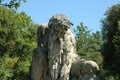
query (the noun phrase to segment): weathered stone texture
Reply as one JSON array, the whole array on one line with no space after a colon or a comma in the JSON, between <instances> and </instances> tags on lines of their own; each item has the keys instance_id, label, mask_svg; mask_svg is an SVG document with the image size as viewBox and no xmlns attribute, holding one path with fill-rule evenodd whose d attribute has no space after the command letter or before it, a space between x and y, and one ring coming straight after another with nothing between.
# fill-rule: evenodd
<instances>
[{"instance_id":1,"label":"weathered stone texture","mask_svg":"<svg viewBox=\"0 0 120 80\"><path fill-rule=\"evenodd\" d=\"M42 24L38 27L37 36L37 40L38 44L37 48L34 49L32 59L30 71L30 79L28 80L99 80L98 76L96 75L97 71L98 73L99 67L94 61L84 60L86 59L80 59L80 58L76 53L76 44L74 35L71 30L70 27L72 25L73 25L68 19L67 17L61 14L57 14L51 17L53 18L50 19L48 24Z\"/></svg>"},{"instance_id":2,"label":"weathered stone texture","mask_svg":"<svg viewBox=\"0 0 120 80\"><path fill-rule=\"evenodd\" d=\"M99 70L99 67L97 63L93 61L89 60L81 59L77 59L79 60L74 61L71 68L71 80L75 80L73 79L80 80L99 80L99 78L97 74Z\"/></svg>"},{"instance_id":3,"label":"weathered stone texture","mask_svg":"<svg viewBox=\"0 0 120 80\"><path fill-rule=\"evenodd\" d=\"M49 35L48 31L49 33L48 28L49 30L48 25L47 23L44 23L42 24L38 27L37 34L37 38L38 46L41 47L47 48L47 43L48 45L47 41L48 43L48 33Z\"/></svg>"},{"instance_id":4,"label":"weathered stone texture","mask_svg":"<svg viewBox=\"0 0 120 80\"><path fill-rule=\"evenodd\" d=\"M31 73L30 71L31 80L45 80L47 71L47 65L48 67L47 62L47 56L46 52L43 48L39 47L35 49L34 50L31 64Z\"/></svg>"},{"instance_id":5,"label":"weathered stone texture","mask_svg":"<svg viewBox=\"0 0 120 80\"><path fill-rule=\"evenodd\" d=\"M47 44L48 40L48 32L47 34L48 30L48 24L42 24L38 27L37 36L38 47L34 49L32 59L30 70L30 79L33 80L46 80L47 79L46 75L48 67L48 57L47 46L48 42Z\"/></svg>"},{"instance_id":6,"label":"weathered stone texture","mask_svg":"<svg viewBox=\"0 0 120 80\"><path fill-rule=\"evenodd\" d=\"M67 19L67 17L61 14L58 14L54 16L50 19L49 23L49 27L51 32L50 32L48 44L48 53L49 67L48 65L49 70L50 71L48 71L51 77L51 80L69 80L69 76L70 70L72 63L74 60L74 59L78 57L76 53L76 47L75 38L71 30L70 29L71 22Z\"/></svg>"}]
</instances>

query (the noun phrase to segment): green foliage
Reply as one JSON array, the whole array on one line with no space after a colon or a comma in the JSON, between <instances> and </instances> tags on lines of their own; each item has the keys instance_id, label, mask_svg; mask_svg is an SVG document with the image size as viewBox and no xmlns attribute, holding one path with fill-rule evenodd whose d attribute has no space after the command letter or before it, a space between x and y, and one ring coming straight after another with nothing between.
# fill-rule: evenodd
<instances>
[{"instance_id":1,"label":"green foliage","mask_svg":"<svg viewBox=\"0 0 120 80\"><path fill-rule=\"evenodd\" d=\"M107 17L105 18L101 21L102 23L102 30L103 38L102 38L103 40L102 53L104 60L104 69L108 70L110 72L109 74L114 76L118 76L120 79L120 73L119 75L120 69L118 66L120 66L120 28L119 24L120 18L120 4L118 4L113 6L107 10L105 16Z\"/></svg>"},{"instance_id":2,"label":"green foliage","mask_svg":"<svg viewBox=\"0 0 120 80\"><path fill-rule=\"evenodd\" d=\"M118 76L110 75L109 71L102 69L101 68L99 72L101 72L99 74L100 80L119 80L119 77Z\"/></svg>"},{"instance_id":3,"label":"green foliage","mask_svg":"<svg viewBox=\"0 0 120 80\"><path fill-rule=\"evenodd\" d=\"M13 10L8 9L6 8L0 7L0 65L0 80L24 80L25 77L28 72L31 60L33 49L35 46L36 48L36 40L37 24L33 24L31 18L24 13L25 12L17 13Z\"/></svg>"},{"instance_id":4,"label":"green foliage","mask_svg":"<svg viewBox=\"0 0 120 80\"><path fill-rule=\"evenodd\" d=\"M1 58L0 59L0 80L6 80L12 77L13 75L12 76L13 70L9 68L11 67L7 68L9 67L7 66L6 65L7 62L3 60L5 59ZM6 59L7 59L7 58L6 57ZM10 65L9 64L9 66L10 66Z\"/></svg>"},{"instance_id":5,"label":"green foliage","mask_svg":"<svg viewBox=\"0 0 120 80\"><path fill-rule=\"evenodd\" d=\"M8 1L0 0L0 5L11 8L15 8L16 10L19 6L20 7L21 2L26 2L26 0L12 0Z\"/></svg>"},{"instance_id":6,"label":"green foliage","mask_svg":"<svg viewBox=\"0 0 120 80\"><path fill-rule=\"evenodd\" d=\"M105 79L107 80L119 80L119 77L117 76L110 76Z\"/></svg>"},{"instance_id":7,"label":"green foliage","mask_svg":"<svg viewBox=\"0 0 120 80\"><path fill-rule=\"evenodd\" d=\"M13 76L14 75L12 78L12 79L19 80L25 80L26 76L27 77L29 70L30 62L29 58L28 60L22 61L18 61L14 68Z\"/></svg>"},{"instance_id":8,"label":"green foliage","mask_svg":"<svg viewBox=\"0 0 120 80\"><path fill-rule=\"evenodd\" d=\"M95 33L91 33L90 30L89 31L87 27L82 24L84 23L81 23L81 24L77 26L77 27L74 31L76 35L76 40L77 54L79 54L81 58L84 58L89 60L93 60L97 62L98 64L102 64L102 57L100 51L101 43L102 45L101 39L101 35L99 31L98 31Z\"/></svg>"}]
</instances>

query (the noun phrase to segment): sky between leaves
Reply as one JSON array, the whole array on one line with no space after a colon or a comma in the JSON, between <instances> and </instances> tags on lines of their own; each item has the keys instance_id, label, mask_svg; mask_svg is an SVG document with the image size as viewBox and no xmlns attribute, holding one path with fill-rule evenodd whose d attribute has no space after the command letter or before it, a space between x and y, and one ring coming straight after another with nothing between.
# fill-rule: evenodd
<instances>
[{"instance_id":1,"label":"sky between leaves","mask_svg":"<svg viewBox=\"0 0 120 80\"><path fill-rule=\"evenodd\" d=\"M39 24L44 23L48 23L49 19L54 15L58 13L60 13L66 15L74 25L71 27L74 28L78 25L81 23L79 22L83 22L83 24L87 26L92 32L94 32L98 30L100 31L101 27L101 25L100 20L105 17L104 15L105 11L113 5L118 4L120 4L120 0L27 0L26 3L21 4L21 6L18 10L18 12L23 11L25 11L27 15L31 16L31 17L33 21L34 22Z\"/></svg>"}]
</instances>

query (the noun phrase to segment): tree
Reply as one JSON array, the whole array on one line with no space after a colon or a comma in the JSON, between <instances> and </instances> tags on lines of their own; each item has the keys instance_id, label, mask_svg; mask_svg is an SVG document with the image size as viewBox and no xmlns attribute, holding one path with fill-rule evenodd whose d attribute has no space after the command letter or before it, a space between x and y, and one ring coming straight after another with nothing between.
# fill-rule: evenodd
<instances>
[{"instance_id":1,"label":"tree","mask_svg":"<svg viewBox=\"0 0 120 80\"><path fill-rule=\"evenodd\" d=\"M28 16L23 12L17 13L16 11L2 7L0 5L0 80L12 80L16 79L17 80L24 80L29 70L29 68L31 60L33 49L35 46L36 48L36 40L37 24L33 24L33 23L30 17Z\"/></svg>"},{"instance_id":2,"label":"tree","mask_svg":"<svg viewBox=\"0 0 120 80\"><path fill-rule=\"evenodd\" d=\"M15 8L16 10L19 6L20 7L21 2L26 2L26 0L12 0L8 1L0 0L0 5L11 8Z\"/></svg>"},{"instance_id":3,"label":"tree","mask_svg":"<svg viewBox=\"0 0 120 80\"><path fill-rule=\"evenodd\" d=\"M105 15L106 17L101 21L102 23L102 34L103 36L102 41L103 39L102 53L104 60L104 68L109 71L111 75L118 75L120 79L120 73L119 75L120 69L118 66L120 66L120 27L118 23L119 23L120 19L120 4L118 4L113 6L107 10Z\"/></svg>"},{"instance_id":4,"label":"tree","mask_svg":"<svg viewBox=\"0 0 120 80\"><path fill-rule=\"evenodd\" d=\"M80 25L78 25L76 29L74 31L76 36L76 40L77 54L79 54L81 58L84 58L89 60L93 60L97 62L99 64L103 63L102 62L102 57L100 52L101 44L102 44L101 39L101 33L98 31L95 32L97 33L91 33L90 30L88 30L87 26L84 26L83 23L80 23Z\"/></svg>"}]
</instances>

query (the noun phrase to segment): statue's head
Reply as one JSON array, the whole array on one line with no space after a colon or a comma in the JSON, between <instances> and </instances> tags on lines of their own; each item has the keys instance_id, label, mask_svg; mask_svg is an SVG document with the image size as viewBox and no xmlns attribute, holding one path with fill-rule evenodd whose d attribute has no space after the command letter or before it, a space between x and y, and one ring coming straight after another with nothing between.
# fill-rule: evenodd
<instances>
[{"instance_id":1,"label":"statue's head","mask_svg":"<svg viewBox=\"0 0 120 80\"><path fill-rule=\"evenodd\" d=\"M52 19L51 17L48 24L49 28L53 28L55 30L60 31L64 31L68 29L68 27L69 29L71 25L73 25L68 19L67 17L62 14L57 14L53 16L52 15Z\"/></svg>"}]
</instances>

